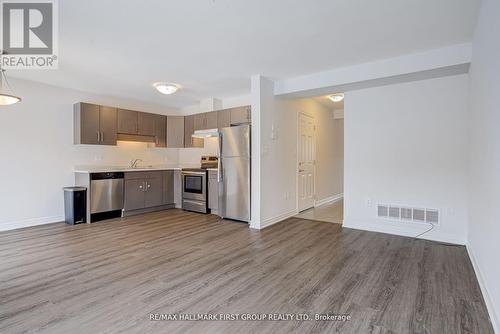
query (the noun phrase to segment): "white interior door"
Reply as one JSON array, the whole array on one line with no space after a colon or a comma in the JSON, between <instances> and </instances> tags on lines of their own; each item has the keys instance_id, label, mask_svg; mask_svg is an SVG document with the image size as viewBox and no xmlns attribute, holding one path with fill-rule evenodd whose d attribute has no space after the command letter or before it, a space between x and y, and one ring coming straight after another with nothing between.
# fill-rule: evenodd
<instances>
[{"instance_id":1,"label":"white interior door","mask_svg":"<svg viewBox=\"0 0 500 334\"><path fill-rule=\"evenodd\" d=\"M316 154L315 145L315 129L314 118L303 113L299 113L298 120L298 194L298 210L301 211L305 210L314 206L315 192L315 158Z\"/></svg>"}]
</instances>

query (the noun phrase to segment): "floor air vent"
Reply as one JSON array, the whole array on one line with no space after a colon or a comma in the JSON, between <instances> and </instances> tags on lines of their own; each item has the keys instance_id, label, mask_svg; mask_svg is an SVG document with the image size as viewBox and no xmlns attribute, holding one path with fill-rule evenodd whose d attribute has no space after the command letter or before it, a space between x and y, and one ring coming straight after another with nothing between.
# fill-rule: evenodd
<instances>
[{"instance_id":1,"label":"floor air vent","mask_svg":"<svg viewBox=\"0 0 500 334\"><path fill-rule=\"evenodd\" d=\"M437 210L432 210L428 209L427 211L426 209L426 222L431 223L435 223L435 224L439 223L439 211Z\"/></svg>"},{"instance_id":2,"label":"floor air vent","mask_svg":"<svg viewBox=\"0 0 500 334\"><path fill-rule=\"evenodd\" d=\"M412 210L413 209L404 207L405 208L401 208L401 219L406 220L412 220Z\"/></svg>"},{"instance_id":3,"label":"floor air vent","mask_svg":"<svg viewBox=\"0 0 500 334\"><path fill-rule=\"evenodd\" d=\"M378 205L378 217L387 217L388 215L388 207L383 205Z\"/></svg>"},{"instance_id":4,"label":"floor air vent","mask_svg":"<svg viewBox=\"0 0 500 334\"><path fill-rule=\"evenodd\" d=\"M415 209L414 207L413 212L413 219L414 221L423 222L425 221L425 209Z\"/></svg>"},{"instance_id":5,"label":"floor air vent","mask_svg":"<svg viewBox=\"0 0 500 334\"><path fill-rule=\"evenodd\" d=\"M439 224L439 210L433 209L412 208L407 206L401 207L396 205L386 204L377 204L377 216L381 218L385 218L395 220L425 223Z\"/></svg>"},{"instance_id":6,"label":"floor air vent","mask_svg":"<svg viewBox=\"0 0 500 334\"><path fill-rule=\"evenodd\" d=\"M400 217L400 209L401 208L392 206L390 207L389 208L389 216L390 218L394 218L399 219Z\"/></svg>"}]
</instances>

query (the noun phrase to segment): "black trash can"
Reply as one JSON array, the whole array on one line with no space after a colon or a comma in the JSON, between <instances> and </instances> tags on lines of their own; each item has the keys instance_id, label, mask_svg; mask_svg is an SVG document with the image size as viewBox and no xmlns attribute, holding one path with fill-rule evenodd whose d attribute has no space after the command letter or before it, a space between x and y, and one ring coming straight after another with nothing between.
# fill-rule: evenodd
<instances>
[{"instance_id":1,"label":"black trash can","mask_svg":"<svg viewBox=\"0 0 500 334\"><path fill-rule=\"evenodd\" d=\"M87 187L63 187L64 193L65 221L68 224L72 224L86 223L86 219L87 193Z\"/></svg>"}]
</instances>

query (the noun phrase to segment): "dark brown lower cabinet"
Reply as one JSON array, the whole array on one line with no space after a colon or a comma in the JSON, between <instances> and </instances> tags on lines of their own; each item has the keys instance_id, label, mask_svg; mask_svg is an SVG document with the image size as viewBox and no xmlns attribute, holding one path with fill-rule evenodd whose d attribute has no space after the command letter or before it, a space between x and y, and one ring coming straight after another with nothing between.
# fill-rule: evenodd
<instances>
[{"instance_id":1,"label":"dark brown lower cabinet","mask_svg":"<svg viewBox=\"0 0 500 334\"><path fill-rule=\"evenodd\" d=\"M138 179L134 179L130 180L125 180L124 210L127 211L135 210L144 208L145 204L144 185L144 180Z\"/></svg>"},{"instance_id":2,"label":"dark brown lower cabinet","mask_svg":"<svg viewBox=\"0 0 500 334\"><path fill-rule=\"evenodd\" d=\"M158 206L162 205L162 199L163 193L162 181L161 177L151 178L145 179L145 203L144 207L146 208Z\"/></svg>"},{"instance_id":3,"label":"dark brown lower cabinet","mask_svg":"<svg viewBox=\"0 0 500 334\"><path fill-rule=\"evenodd\" d=\"M131 172L125 173L125 185L124 206L124 210L128 211L153 207L163 205L163 193L162 172L154 172Z\"/></svg>"}]
</instances>

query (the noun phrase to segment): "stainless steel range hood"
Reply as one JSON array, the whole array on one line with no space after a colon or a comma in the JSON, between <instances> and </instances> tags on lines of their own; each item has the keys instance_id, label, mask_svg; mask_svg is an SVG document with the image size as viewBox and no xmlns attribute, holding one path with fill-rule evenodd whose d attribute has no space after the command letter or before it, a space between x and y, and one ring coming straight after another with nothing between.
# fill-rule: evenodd
<instances>
[{"instance_id":1,"label":"stainless steel range hood","mask_svg":"<svg viewBox=\"0 0 500 334\"><path fill-rule=\"evenodd\" d=\"M199 138L204 139L202 138L218 137L219 135L218 129L216 128L214 129L196 130L192 136L194 138Z\"/></svg>"}]
</instances>

